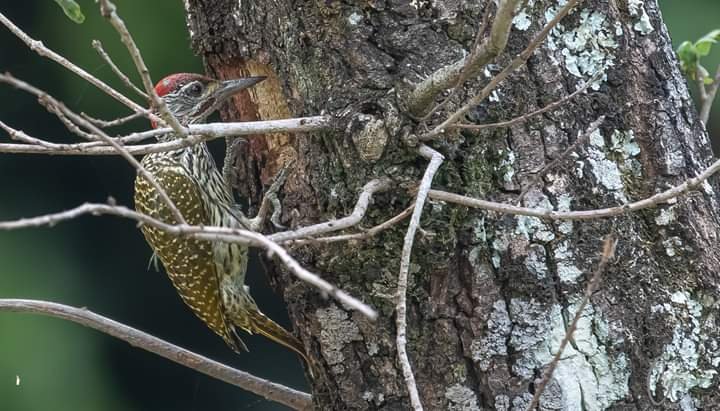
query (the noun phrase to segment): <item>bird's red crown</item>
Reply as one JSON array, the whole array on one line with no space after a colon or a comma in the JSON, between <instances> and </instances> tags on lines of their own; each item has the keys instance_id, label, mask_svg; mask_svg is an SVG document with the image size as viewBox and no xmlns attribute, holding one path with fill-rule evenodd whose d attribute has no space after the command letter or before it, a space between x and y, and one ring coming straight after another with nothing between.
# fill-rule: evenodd
<instances>
[{"instance_id":1,"label":"bird's red crown","mask_svg":"<svg viewBox=\"0 0 720 411\"><path fill-rule=\"evenodd\" d=\"M196 80L207 81L210 79L202 75L194 73L176 73L167 76L158 82L155 87L156 94L161 97L176 90L189 83Z\"/></svg>"}]
</instances>

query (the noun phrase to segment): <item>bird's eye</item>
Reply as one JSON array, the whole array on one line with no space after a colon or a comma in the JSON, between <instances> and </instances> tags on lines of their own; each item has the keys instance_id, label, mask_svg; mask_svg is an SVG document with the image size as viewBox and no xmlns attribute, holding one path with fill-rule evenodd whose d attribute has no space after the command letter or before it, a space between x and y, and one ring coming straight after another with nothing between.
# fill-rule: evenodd
<instances>
[{"instance_id":1,"label":"bird's eye","mask_svg":"<svg viewBox=\"0 0 720 411\"><path fill-rule=\"evenodd\" d=\"M191 84L186 88L186 93L191 96L196 97L201 95L203 90L203 88L202 84L198 82L195 82Z\"/></svg>"}]
</instances>

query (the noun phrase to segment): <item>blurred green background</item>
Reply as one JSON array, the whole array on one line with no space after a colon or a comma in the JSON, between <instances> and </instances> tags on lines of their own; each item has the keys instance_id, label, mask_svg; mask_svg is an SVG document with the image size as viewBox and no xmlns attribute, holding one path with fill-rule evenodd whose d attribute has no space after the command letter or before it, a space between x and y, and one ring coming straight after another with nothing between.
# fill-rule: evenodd
<instances>
[{"instance_id":1,"label":"blurred green background","mask_svg":"<svg viewBox=\"0 0 720 411\"><path fill-rule=\"evenodd\" d=\"M185 308L164 275L147 269L150 251L132 222L109 217L87 217L55 227L0 233L0 297L47 299L90 309L236 367L300 389L307 389L296 355L262 338L246 338L252 354L237 356ZM37 316L5 313L0 314L0 410L14 411L115 410L274 410L282 407L91 330L64 321ZM86 201L103 202L111 195L122 204L131 205L133 170L119 157L57 157L3 154L0 160L0 221L68 209ZM52 0L13 2L4 0L0 10L31 35L118 89L127 91L90 47L90 40L98 38L126 73L135 73L115 32L101 19L93 0L80 1L87 20L79 26L66 19ZM201 61L190 52L181 1L141 1L117 0L119 10L136 39L155 78L177 71L202 71ZM0 70L29 81L66 102L73 109L109 119L125 113L117 103L53 63L32 53L4 28L0 28ZM29 133L60 142L73 140L54 117L42 110L33 98L1 84L0 89L0 119ZM716 0L694 0L690 2L663 0L661 6L675 45L686 39L695 40L720 24L720 3ZM259 266L250 269L249 281L261 309L287 326L287 318L281 302L270 290ZM711 119L711 130L720 130L720 103ZM707 68L720 64L720 46L707 61ZM133 124L134 128L146 127L144 120ZM215 149L222 149L222 143L216 142ZM0 141L9 141L3 133Z\"/></svg>"}]
</instances>

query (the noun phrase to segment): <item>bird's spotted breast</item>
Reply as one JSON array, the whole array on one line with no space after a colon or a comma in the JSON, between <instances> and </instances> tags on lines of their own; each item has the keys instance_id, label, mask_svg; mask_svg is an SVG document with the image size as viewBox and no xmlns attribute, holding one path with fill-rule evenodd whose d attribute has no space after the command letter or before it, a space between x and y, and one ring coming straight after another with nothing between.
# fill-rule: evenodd
<instances>
[{"instance_id":1,"label":"bird's spotted breast","mask_svg":"<svg viewBox=\"0 0 720 411\"><path fill-rule=\"evenodd\" d=\"M209 242L172 235L153 227L145 225L142 229L143 234L163 264L171 281L178 291L183 300L193 311L204 322L233 348L239 350L238 345L226 320L220 296L213 246ZM163 160L166 164L159 164L160 160L155 163L150 155L143 158L143 164L165 191L190 225L211 225L211 221L206 213L196 185L181 165ZM176 223L175 219L167 206L156 193L153 186L141 177L137 177L135 187L135 205L137 211L167 223Z\"/></svg>"}]
</instances>

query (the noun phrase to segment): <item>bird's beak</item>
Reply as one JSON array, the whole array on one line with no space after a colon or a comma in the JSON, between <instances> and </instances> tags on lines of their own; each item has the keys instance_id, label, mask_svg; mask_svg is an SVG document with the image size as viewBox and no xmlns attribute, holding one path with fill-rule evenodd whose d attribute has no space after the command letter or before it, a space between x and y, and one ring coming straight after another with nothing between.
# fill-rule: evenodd
<instances>
[{"instance_id":1,"label":"bird's beak","mask_svg":"<svg viewBox=\"0 0 720 411\"><path fill-rule=\"evenodd\" d=\"M248 88L266 79L266 76L257 76L253 77L249 77L222 81L216 91L215 90L216 101L221 102L227 99L240 91Z\"/></svg>"}]
</instances>

